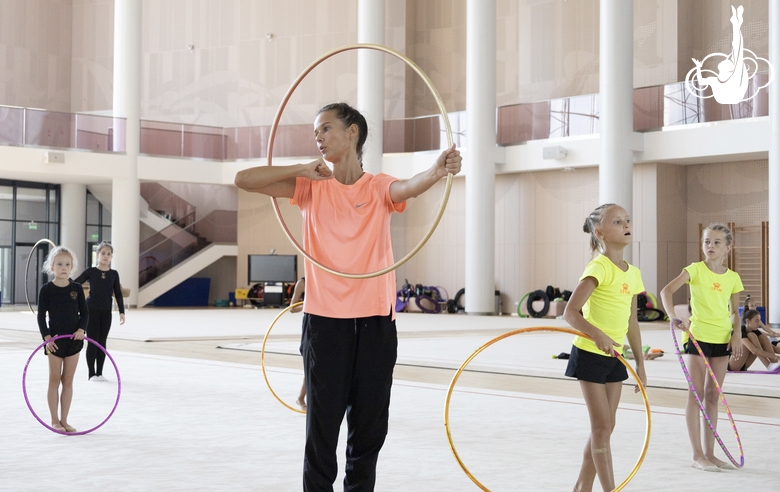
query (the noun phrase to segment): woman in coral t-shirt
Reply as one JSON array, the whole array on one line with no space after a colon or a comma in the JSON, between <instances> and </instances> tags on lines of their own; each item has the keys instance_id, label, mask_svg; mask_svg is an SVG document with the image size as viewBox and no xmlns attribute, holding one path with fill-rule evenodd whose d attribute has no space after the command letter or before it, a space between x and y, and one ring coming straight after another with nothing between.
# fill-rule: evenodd
<instances>
[{"instance_id":1,"label":"woman in coral t-shirt","mask_svg":"<svg viewBox=\"0 0 780 492\"><path fill-rule=\"evenodd\" d=\"M373 490L376 476L376 462L387 433L392 376L397 350L397 337L394 311L396 288L394 272L367 279L348 279L331 274L306 261L305 265L306 291L301 348L306 382L307 423L303 481L304 490L330 490L338 475L336 452L341 423L346 412L348 429L345 489ZM240 189L288 199L299 207L303 217L303 248L319 262L337 271L360 274L380 270L393 264L390 219L393 212L404 212L406 200L420 195L449 173L456 174L461 170L461 156L454 146L442 152L431 168L407 180L401 180L385 174L372 175L362 170L362 150L368 131L366 120L358 111L343 102L322 107L314 121L314 136L322 157L310 163L290 166L261 166L238 172L235 182Z\"/></svg>"}]
</instances>

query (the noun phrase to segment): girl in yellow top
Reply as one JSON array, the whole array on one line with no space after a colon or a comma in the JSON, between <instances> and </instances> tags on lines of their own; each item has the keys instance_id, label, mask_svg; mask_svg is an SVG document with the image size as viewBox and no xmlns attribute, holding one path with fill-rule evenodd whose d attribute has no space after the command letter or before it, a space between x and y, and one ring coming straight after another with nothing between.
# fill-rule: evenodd
<instances>
[{"instance_id":1,"label":"girl in yellow top","mask_svg":"<svg viewBox=\"0 0 780 492\"><path fill-rule=\"evenodd\" d=\"M744 289L738 274L728 269L724 264L724 259L732 246L733 234L724 224L711 224L703 231L702 250L706 259L702 262L697 262L685 267L681 273L661 290L662 303L667 313L674 313L673 294L686 283L690 286L690 304L691 310L690 327L678 318L672 318L674 327L691 333L699 344L721 387L728 367L729 356L732 350L737 357L741 356L742 351L738 293ZM686 408L686 420L690 442L693 450L692 467L706 471L718 471L722 468L731 468L727 463L714 457L714 434L705 430L702 443L701 425L707 426L706 421L699 416L699 405L693 393L689 392ZM707 375L705 364L692 342L685 342L684 347L686 364L695 389L704 401L713 426L717 426L718 408L718 391L713 381Z\"/></svg>"},{"instance_id":2,"label":"girl in yellow top","mask_svg":"<svg viewBox=\"0 0 780 492\"><path fill-rule=\"evenodd\" d=\"M589 336L593 341L579 336L575 338L565 375L579 379L590 418L591 434L585 447L580 473L574 491L591 491L596 475L604 491L611 491L615 488L610 441L622 388L622 382L628 378L627 370L616 356L615 347L622 347L626 336L633 353L641 353L642 345L637 316L637 295L645 290L639 270L622 259L624 249L632 244L632 225L626 209L614 204L605 204L595 209L587 218L583 228L590 236L591 251L599 253L587 266L565 309L564 318L572 327ZM636 370L642 384L646 384L644 358L636 358Z\"/></svg>"}]
</instances>

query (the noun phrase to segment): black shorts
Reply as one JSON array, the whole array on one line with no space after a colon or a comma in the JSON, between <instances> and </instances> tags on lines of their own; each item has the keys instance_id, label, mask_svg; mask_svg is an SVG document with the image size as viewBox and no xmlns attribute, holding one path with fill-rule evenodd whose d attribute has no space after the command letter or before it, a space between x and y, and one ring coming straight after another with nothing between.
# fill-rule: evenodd
<instances>
[{"instance_id":1,"label":"black shorts","mask_svg":"<svg viewBox=\"0 0 780 492\"><path fill-rule=\"evenodd\" d=\"M722 357L731 355L731 351L727 348L729 344L725 343L713 343L698 341L697 342L705 356L709 358L714 357ZM700 355L693 343L690 340L684 344L684 352L682 353L693 355Z\"/></svg>"},{"instance_id":2,"label":"black shorts","mask_svg":"<svg viewBox=\"0 0 780 492\"><path fill-rule=\"evenodd\" d=\"M46 349L46 355L50 354L60 358L65 358L79 353L82 349L84 344L84 340L75 340L71 338L61 338L54 341L58 348L55 352L49 352Z\"/></svg>"},{"instance_id":3,"label":"black shorts","mask_svg":"<svg viewBox=\"0 0 780 492\"><path fill-rule=\"evenodd\" d=\"M628 373L626 368L618 358L597 354L580 349L576 346L572 346L571 352L565 375L579 380L602 384L614 382L620 382L628 379Z\"/></svg>"}]
</instances>

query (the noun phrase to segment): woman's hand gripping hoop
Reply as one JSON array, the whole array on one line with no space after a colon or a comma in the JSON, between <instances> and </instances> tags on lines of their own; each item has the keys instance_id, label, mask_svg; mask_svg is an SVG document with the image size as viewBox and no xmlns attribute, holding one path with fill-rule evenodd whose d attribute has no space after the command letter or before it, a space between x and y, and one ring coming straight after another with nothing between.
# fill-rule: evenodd
<instances>
[{"instance_id":1,"label":"woman's hand gripping hoop","mask_svg":"<svg viewBox=\"0 0 780 492\"><path fill-rule=\"evenodd\" d=\"M440 112L446 132L449 149L454 144L449 119L441 97L429 78L412 60L399 52L381 45L369 44L352 44L335 49L321 56L306 68L296 79L286 93L273 120L269 136L267 154L267 166L272 165L274 143L277 130L282 114L293 93L307 75L316 67L326 60L342 52L353 50L365 49L379 51L389 54L401 60L421 77L434 97ZM341 277L356 279L363 279L375 277L391 272L412 258L424 245L433 233L442 217L448 201L452 185L453 175L448 173L446 186L437 215L431 227L416 246L405 256L392 265L378 271L367 273L347 273L338 271L322 264L308 254L292 235L283 218L276 198L270 197L278 221L289 239L301 255L313 264L325 271Z\"/></svg>"},{"instance_id":2,"label":"woman's hand gripping hoop","mask_svg":"<svg viewBox=\"0 0 780 492\"><path fill-rule=\"evenodd\" d=\"M46 238L44 238L36 242L31 249L27 260L25 272L25 295L28 306L33 314L37 316L37 314L30 303L28 290L29 276L29 268L32 257L38 246L44 243L50 244L52 248L56 248L56 244L52 241Z\"/></svg>"},{"instance_id":3,"label":"woman's hand gripping hoop","mask_svg":"<svg viewBox=\"0 0 780 492\"><path fill-rule=\"evenodd\" d=\"M56 433L71 436L88 434L96 430L105 424L113 415L118 405L121 394L121 379L116 362L105 348L97 342L85 336L84 340L94 345L104 352L113 365L116 373L117 381L117 396L113 408L105 419L97 425L85 431L71 432L67 432L58 430L44 422L33 409L28 397L26 385L26 378L29 364L37 352L47 344L53 341L64 338L73 338L72 334L68 335L60 335L53 337L37 346L28 359L25 365L22 378L22 388L26 404L32 414L43 426Z\"/></svg>"},{"instance_id":4,"label":"woman's hand gripping hoop","mask_svg":"<svg viewBox=\"0 0 780 492\"><path fill-rule=\"evenodd\" d=\"M453 443L449 421L449 409L451 397L456 383L461 374L472 360L485 349L499 341L509 337L524 333L542 331L568 333L590 339L587 335L573 329L556 327L530 327L511 331L498 336L484 344L471 354L463 363L453 377L447 392L444 413L444 423L450 447L459 465L471 480L485 492L490 490L474 477L460 458ZM646 414L646 430L643 447L634 467L626 478L615 488L613 492L622 490L634 476L643 462L648 449L651 430L651 411L646 390L636 372L623 357L616 353L614 354L626 368L637 382L638 387L642 393Z\"/></svg>"},{"instance_id":5,"label":"woman's hand gripping hoop","mask_svg":"<svg viewBox=\"0 0 780 492\"><path fill-rule=\"evenodd\" d=\"M674 319L670 324L671 334L675 347L676 354L689 386L689 388L698 402L700 410L715 438L730 461L738 468L742 468L745 462L742 444L732 415L724 394L708 361L698 343L689 331L689 340L693 343L702 359L708 372L718 391L735 435L739 450L740 458L739 462L736 461L726 447L711 420L699 395L696 390L687 368L683 359L675 332Z\"/></svg>"},{"instance_id":6,"label":"woman's hand gripping hoop","mask_svg":"<svg viewBox=\"0 0 780 492\"><path fill-rule=\"evenodd\" d=\"M282 310L274 319L271 323L264 337L261 349L261 363L262 373L267 386L272 395L285 407L297 413L306 414L306 411L289 405L280 398L273 390L267 376L264 362L266 342L275 324L281 317L283 315L295 307L302 306L304 302L297 302Z\"/></svg>"}]
</instances>

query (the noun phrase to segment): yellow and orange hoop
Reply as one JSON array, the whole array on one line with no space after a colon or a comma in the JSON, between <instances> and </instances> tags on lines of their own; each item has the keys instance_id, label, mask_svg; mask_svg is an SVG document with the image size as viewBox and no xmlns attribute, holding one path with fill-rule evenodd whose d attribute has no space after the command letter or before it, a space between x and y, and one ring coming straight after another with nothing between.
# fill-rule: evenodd
<instances>
[{"instance_id":1,"label":"yellow and orange hoop","mask_svg":"<svg viewBox=\"0 0 780 492\"><path fill-rule=\"evenodd\" d=\"M452 133L448 117L441 97L429 78L412 60L399 52L384 46L373 44L352 44L340 47L326 53L318 58L305 69L296 79L286 93L276 113L270 130L267 153L267 165L272 166L274 142L280 119L285 108L295 90L310 72L324 61L338 54L346 51L364 49L379 51L393 56L401 60L421 77L434 97L442 117L446 132L449 148L453 143ZM277 218L286 235L300 254L313 264L321 269L337 276L354 279L363 279L375 277L391 272L409 260L421 249L431 236L442 218L451 190L453 175L449 174L447 178L446 187L437 214L431 227L416 246L405 256L392 265L378 271L367 273L347 273L338 271L322 264L308 254L292 235L282 217L276 197L270 197Z\"/></svg>"},{"instance_id":2,"label":"yellow and orange hoop","mask_svg":"<svg viewBox=\"0 0 780 492\"><path fill-rule=\"evenodd\" d=\"M548 331L566 333L590 338L575 329L556 327L530 327L511 331L498 336L484 344L475 351L463 362L450 383L446 397L444 416L444 423L450 448L459 465L466 474L481 490L486 491L490 490L477 479L469 470L458 454L452 438L449 420L449 410L451 397L455 386L461 374L472 360L485 349L499 341L509 337L528 332ZM642 464L648 449L651 430L651 412L647 393L637 374L624 358L618 354L618 358L637 382L642 394L646 413L646 431L642 449L634 467L626 478L615 488L613 492L621 491L634 476Z\"/></svg>"},{"instance_id":3,"label":"yellow and orange hoop","mask_svg":"<svg viewBox=\"0 0 780 492\"><path fill-rule=\"evenodd\" d=\"M273 389L268 379L265 367L265 349L268 338L277 321L281 318L281 316L288 312L295 307L302 306L304 302L297 302L282 310L274 319L271 323L263 339L261 350L261 363L262 373L267 386L274 398L287 408L297 413L305 414L307 412L299 408L296 408L288 404L279 397Z\"/></svg>"}]
</instances>

